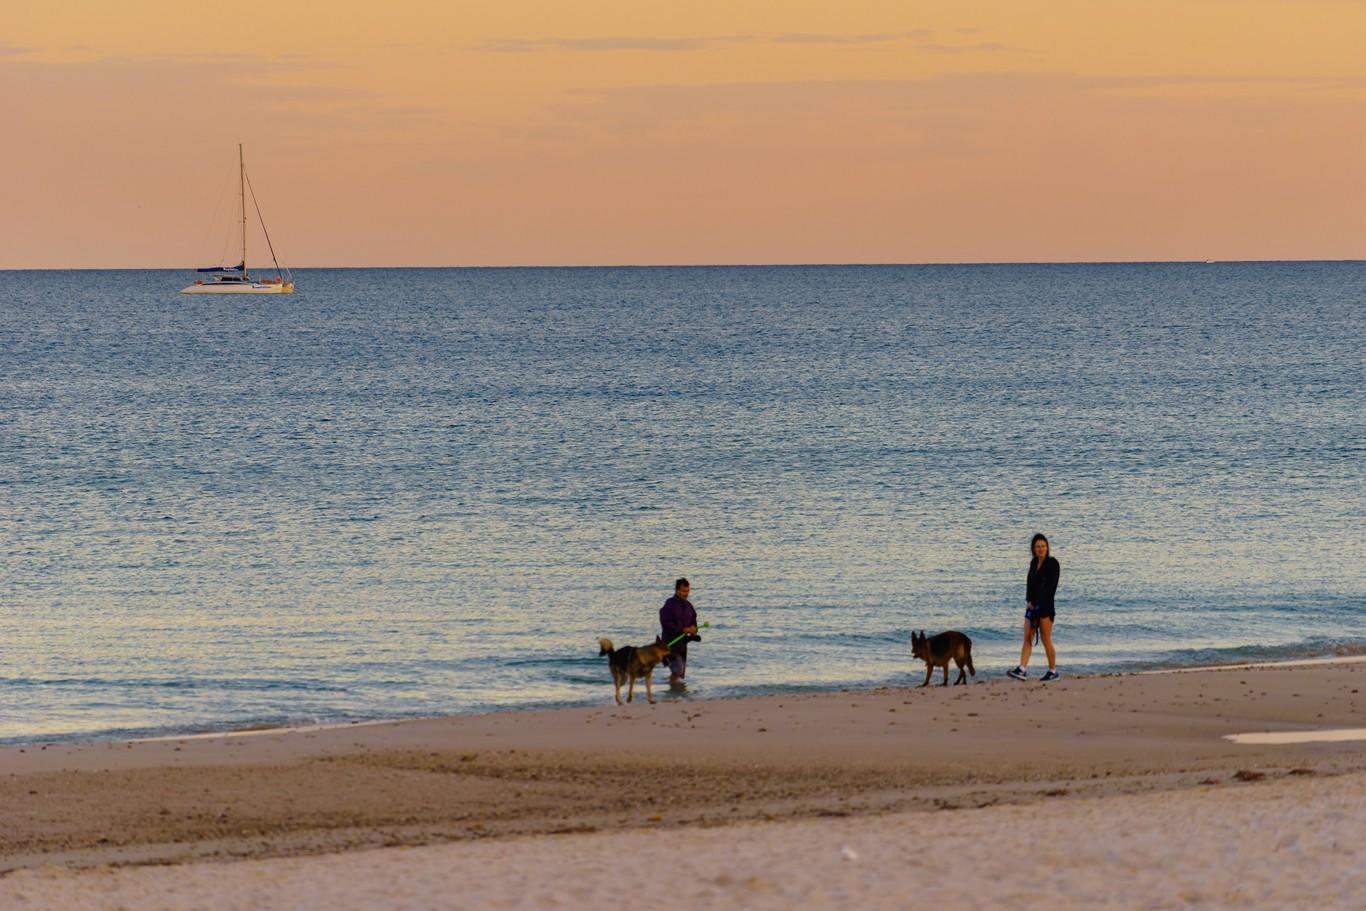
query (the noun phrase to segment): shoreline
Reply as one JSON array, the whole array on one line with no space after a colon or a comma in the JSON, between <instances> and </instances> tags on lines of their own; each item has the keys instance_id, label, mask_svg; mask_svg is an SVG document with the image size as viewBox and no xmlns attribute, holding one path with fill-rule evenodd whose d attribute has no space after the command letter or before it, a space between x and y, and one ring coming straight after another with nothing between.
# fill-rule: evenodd
<instances>
[{"instance_id":1,"label":"shoreline","mask_svg":"<svg viewBox=\"0 0 1366 911\"><path fill-rule=\"evenodd\" d=\"M152 739L0 747L0 801L7 823L0 827L0 873L35 866L79 867L267 858L583 832L634 831L1035 804L1058 798L1162 793L1297 777L1366 773L1366 743L1349 741L1276 745L1231 743L1226 734L1360 727L1366 711L1366 663L1350 660L1290 667L1218 668L1180 674L1074 677L1047 684L994 679L971 686L853 690L538 710Z\"/></svg>"},{"instance_id":2,"label":"shoreline","mask_svg":"<svg viewBox=\"0 0 1366 911\"><path fill-rule=\"evenodd\" d=\"M79 734L25 735L0 741L0 753L8 749L114 743L118 744L247 737L281 733L307 733L381 725L505 715L527 712L551 712L602 707L602 701L520 706L433 715L417 715L320 722L242 724L229 727L153 733L137 736L116 733L87 736ZM1069 680L1095 679L1136 676L1153 676L1267 668L1291 668L1366 663L1366 655L1331 655L1319 657L1187 666L1127 671L1104 671L1065 676ZM700 698L665 696L664 700L700 704L719 701L843 693L860 693L889 688L915 688L916 672L904 675L906 683L873 683L861 686L838 686L830 688L797 686L789 689ZM982 676L968 680L970 686L994 681L984 671ZM1025 685L1037 683L1037 678L1031 678Z\"/></svg>"},{"instance_id":3,"label":"shoreline","mask_svg":"<svg viewBox=\"0 0 1366 911\"><path fill-rule=\"evenodd\" d=\"M1339 664L1366 663L1366 655L1340 655L1321 657L1262 661L1166 668L1128 672L1138 675L1176 674L1206 671L1233 670L1265 668L1287 668Z\"/></svg>"}]
</instances>

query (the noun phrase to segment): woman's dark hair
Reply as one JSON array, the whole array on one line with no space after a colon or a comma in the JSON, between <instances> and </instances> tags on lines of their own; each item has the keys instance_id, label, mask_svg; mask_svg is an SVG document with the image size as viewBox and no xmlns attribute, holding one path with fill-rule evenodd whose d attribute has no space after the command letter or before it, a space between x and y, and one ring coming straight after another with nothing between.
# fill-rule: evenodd
<instances>
[{"instance_id":1,"label":"woman's dark hair","mask_svg":"<svg viewBox=\"0 0 1366 911\"><path fill-rule=\"evenodd\" d=\"M1032 537L1030 545L1030 554L1033 556L1035 544L1040 541L1044 541L1046 548L1045 559L1049 556L1051 556L1051 549L1047 537L1041 533L1037 533Z\"/></svg>"},{"instance_id":2,"label":"woman's dark hair","mask_svg":"<svg viewBox=\"0 0 1366 911\"><path fill-rule=\"evenodd\" d=\"M688 586L690 584L687 578L678 578L675 583L675 593L684 586Z\"/></svg>"}]
</instances>

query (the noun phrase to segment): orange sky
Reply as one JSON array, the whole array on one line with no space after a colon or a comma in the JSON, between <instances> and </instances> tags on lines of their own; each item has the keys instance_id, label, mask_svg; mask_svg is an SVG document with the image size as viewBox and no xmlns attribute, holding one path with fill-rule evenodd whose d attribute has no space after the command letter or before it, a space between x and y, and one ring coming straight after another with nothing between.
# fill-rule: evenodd
<instances>
[{"instance_id":1,"label":"orange sky","mask_svg":"<svg viewBox=\"0 0 1366 911\"><path fill-rule=\"evenodd\" d=\"M9 4L0 22L0 268L187 266L218 261L224 249L240 140L274 239L290 266L1366 258L1366 3L1338 0L826 2L725 0L530 2L279 0L210 5L173 0L69 0L56 4Z\"/></svg>"}]
</instances>

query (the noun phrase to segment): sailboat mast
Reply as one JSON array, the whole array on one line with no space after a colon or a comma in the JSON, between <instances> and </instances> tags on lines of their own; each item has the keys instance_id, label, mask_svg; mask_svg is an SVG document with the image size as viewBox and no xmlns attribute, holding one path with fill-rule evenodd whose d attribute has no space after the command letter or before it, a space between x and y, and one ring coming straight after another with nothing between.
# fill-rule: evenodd
<instances>
[{"instance_id":1,"label":"sailboat mast","mask_svg":"<svg viewBox=\"0 0 1366 911\"><path fill-rule=\"evenodd\" d=\"M246 254L247 232L247 222L245 204L245 186L243 147L239 142L239 192L241 205L242 251L241 266L243 278L247 276Z\"/></svg>"}]
</instances>

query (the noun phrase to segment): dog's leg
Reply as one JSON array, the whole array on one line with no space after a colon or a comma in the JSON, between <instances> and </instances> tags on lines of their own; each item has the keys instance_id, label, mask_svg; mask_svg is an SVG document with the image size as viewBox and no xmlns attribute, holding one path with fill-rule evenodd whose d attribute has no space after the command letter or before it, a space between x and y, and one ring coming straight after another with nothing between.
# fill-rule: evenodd
<instances>
[{"instance_id":1,"label":"dog's leg","mask_svg":"<svg viewBox=\"0 0 1366 911\"><path fill-rule=\"evenodd\" d=\"M919 688L924 688L929 684L933 671L934 666L927 663L927 668L926 677Z\"/></svg>"},{"instance_id":2,"label":"dog's leg","mask_svg":"<svg viewBox=\"0 0 1366 911\"><path fill-rule=\"evenodd\" d=\"M949 662L946 658L945 664L943 666L943 681L941 686L948 686Z\"/></svg>"},{"instance_id":3,"label":"dog's leg","mask_svg":"<svg viewBox=\"0 0 1366 911\"><path fill-rule=\"evenodd\" d=\"M622 681L620 676L614 668L613 670L614 696L616 704L620 706L622 702L620 695L620 690Z\"/></svg>"},{"instance_id":4,"label":"dog's leg","mask_svg":"<svg viewBox=\"0 0 1366 911\"><path fill-rule=\"evenodd\" d=\"M653 668L646 674L645 678L647 693L647 699L650 704L655 704L656 702L653 696L652 689L652 682Z\"/></svg>"},{"instance_id":5,"label":"dog's leg","mask_svg":"<svg viewBox=\"0 0 1366 911\"><path fill-rule=\"evenodd\" d=\"M629 680L627 702L629 703L633 701L633 695L635 679L635 676L628 673Z\"/></svg>"}]
</instances>

